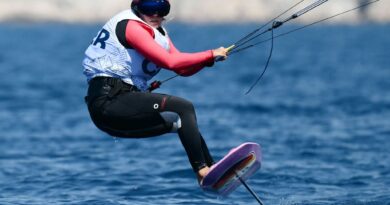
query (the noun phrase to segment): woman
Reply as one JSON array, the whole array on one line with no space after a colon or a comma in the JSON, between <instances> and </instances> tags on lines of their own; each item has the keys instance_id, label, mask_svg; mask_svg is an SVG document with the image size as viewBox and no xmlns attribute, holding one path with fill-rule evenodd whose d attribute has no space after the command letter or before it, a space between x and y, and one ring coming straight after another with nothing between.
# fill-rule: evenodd
<instances>
[{"instance_id":1,"label":"woman","mask_svg":"<svg viewBox=\"0 0 390 205\"><path fill-rule=\"evenodd\" d=\"M119 13L106 23L86 51L86 56L83 62L84 71L89 83L88 94L86 98L91 118L97 127L113 136L128 138L140 138L156 136L171 132L177 132L186 151L193 169L197 175L200 182L208 172L210 166L214 163L205 142L198 129L194 107L191 102L174 96L148 92L148 81L159 72L161 68L171 70L183 76L191 76L207 66L212 66L216 57L222 57L223 61L227 56L227 49L222 48L195 53L182 53L176 49L162 25L164 18L170 11L170 4L168 0L132 0L131 9Z\"/></svg>"}]
</instances>

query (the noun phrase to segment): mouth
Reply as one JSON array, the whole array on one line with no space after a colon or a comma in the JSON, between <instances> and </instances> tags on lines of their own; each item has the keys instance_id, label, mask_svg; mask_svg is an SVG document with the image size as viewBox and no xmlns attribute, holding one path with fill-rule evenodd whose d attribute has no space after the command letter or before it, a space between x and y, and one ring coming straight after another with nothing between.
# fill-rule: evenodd
<instances>
[{"instance_id":1,"label":"mouth","mask_svg":"<svg viewBox=\"0 0 390 205\"><path fill-rule=\"evenodd\" d=\"M161 21L156 19L154 20L150 20L149 23L153 25L158 25L162 22Z\"/></svg>"},{"instance_id":2,"label":"mouth","mask_svg":"<svg viewBox=\"0 0 390 205\"><path fill-rule=\"evenodd\" d=\"M149 16L145 15L143 19L150 24L157 25L161 24L163 20L163 18L156 15L152 16Z\"/></svg>"}]
</instances>

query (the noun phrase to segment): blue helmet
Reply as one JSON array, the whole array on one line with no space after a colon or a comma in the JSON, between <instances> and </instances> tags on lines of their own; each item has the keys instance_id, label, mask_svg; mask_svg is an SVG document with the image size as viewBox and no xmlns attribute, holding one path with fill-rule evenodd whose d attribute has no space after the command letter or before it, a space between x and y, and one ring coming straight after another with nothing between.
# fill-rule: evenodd
<instances>
[{"instance_id":1,"label":"blue helmet","mask_svg":"<svg viewBox=\"0 0 390 205\"><path fill-rule=\"evenodd\" d=\"M131 4L131 7L133 10L142 14L151 16L155 14L156 14L162 17L168 15L170 11L170 5L169 0L133 0Z\"/></svg>"}]
</instances>

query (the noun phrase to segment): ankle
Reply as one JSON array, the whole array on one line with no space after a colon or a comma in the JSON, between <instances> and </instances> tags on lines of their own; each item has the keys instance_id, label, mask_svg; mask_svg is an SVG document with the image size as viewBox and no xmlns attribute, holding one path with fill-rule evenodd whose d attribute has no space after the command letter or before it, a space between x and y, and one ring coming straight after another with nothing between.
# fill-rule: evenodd
<instances>
[{"instance_id":1,"label":"ankle","mask_svg":"<svg viewBox=\"0 0 390 205\"><path fill-rule=\"evenodd\" d=\"M207 166L201 169L197 172L198 177L200 180L204 178L208 173L210 168Z\"/></svg>"}]
</instances>

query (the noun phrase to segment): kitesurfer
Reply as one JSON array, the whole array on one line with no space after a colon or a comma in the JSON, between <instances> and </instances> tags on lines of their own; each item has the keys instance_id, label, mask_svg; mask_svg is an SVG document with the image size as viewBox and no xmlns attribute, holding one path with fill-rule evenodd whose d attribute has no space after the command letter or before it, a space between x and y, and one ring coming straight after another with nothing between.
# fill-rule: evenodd
<instances>
[{"instance_id":1,"label":"kitesurfer","mask_svg":"<svg viewBox=\"0 0 390 205\"><path fill-rule=\"evenodd\" d=\"M199 182L208 172L209 168L214 162L212 157L198 128L194 105L189 101L175 96L150 92L149 82L162 68L170 70L182 76L191 76L206 67L213 66L216 57L224 61L227 57L227 49L222 47L195 53L182 53L174 45L162 24L166 15L170 12L170 0L133 0L130 9L121 12L110 19L99 32L85 52L85 57L83 61L84 73L87 78L89 86L86 100L91 119L99 129L115 137L132 138L142 138L158 136L166 133L177 132L194 171L197 175Z\"/></svg>"}]
</instances>

